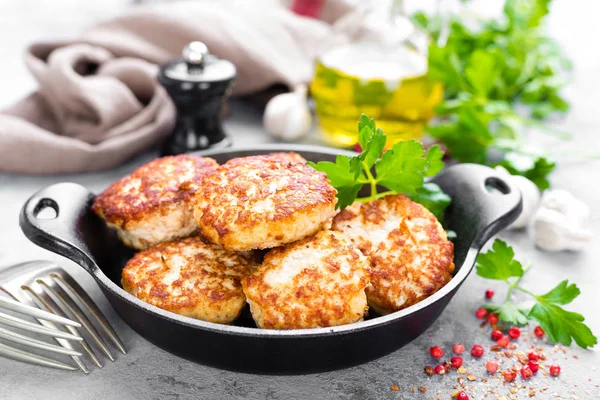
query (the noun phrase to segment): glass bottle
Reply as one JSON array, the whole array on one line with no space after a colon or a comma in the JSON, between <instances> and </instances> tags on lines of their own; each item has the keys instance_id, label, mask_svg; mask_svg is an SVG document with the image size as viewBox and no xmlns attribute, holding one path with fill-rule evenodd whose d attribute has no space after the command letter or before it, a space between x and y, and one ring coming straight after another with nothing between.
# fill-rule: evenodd
<instances>
[{"instance_id":1,"label":"glass bottle","mask_svg":"<svg viewBox=\"0 0 600 400\"><path fill-rule=\"evenodd\" d=\"M334 46L323 52L316 62L315 74L310 88L319 122L320 129L326 142L337 147L349 147L357 143L357 123L361 114L366 114L376 120L378 127L382 128L388 137L388 145L401 140L418 139L422 136L425 123L433 116L433 107L442 99L443 87L427 79L427 49L429 38L411 22L404 12L401 1L385 0L362 1L357 15L349 17L346 25L361 24L363 30L358 35L354 32L355 39Z\"/></svg>"}]
</instances>

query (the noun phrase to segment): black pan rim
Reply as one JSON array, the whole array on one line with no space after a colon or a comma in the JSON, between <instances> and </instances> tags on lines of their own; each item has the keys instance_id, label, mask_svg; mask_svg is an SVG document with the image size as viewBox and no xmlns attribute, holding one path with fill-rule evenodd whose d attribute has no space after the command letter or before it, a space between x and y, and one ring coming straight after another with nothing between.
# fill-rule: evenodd
<instances>
[{"instance_id":1,"label":"black pan rim","mask_svg":"<svg viewBox=\"0 0 600 400\"><path fill-rule=\"evenodd\" d=\"M416 304L399 311L364 321L339 326L319 328L281 330L253 328L213 323L179 315L159 308L143 301L127 292L109 279L96 264L91 272L99 282L108 290L135 306L162 318L187 326L229 335L264 338L318 337L349 334L353 332L365 330L378 326L383 326L411 315L435 303L448 295L463 283L472 270L479 250L471 246L466 257L457 274L442 288L432 295ZM270 144L266 145L240 146L191 153L202 156L209 157L234 152L312 152L333 155L341 154L351 156L358 153L350 151L315 145L277 144Z\"/></svg>"}]
</instances>

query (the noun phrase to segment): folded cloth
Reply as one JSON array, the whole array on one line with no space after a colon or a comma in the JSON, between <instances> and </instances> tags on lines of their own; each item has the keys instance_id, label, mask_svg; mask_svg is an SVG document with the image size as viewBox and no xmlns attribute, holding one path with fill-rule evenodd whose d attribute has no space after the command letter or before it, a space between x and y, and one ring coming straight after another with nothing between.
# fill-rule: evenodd
<instances>
[{"instance_id":1,"label":"folded cloth","mask_svg":"<svg viewBox=\"0 0 600 400\"><path fill-rule=\"evenodd\" d=\"M281 83L291 86L311 80L313 61L319 48L331 33L331 26L326 22L298 16L274 1L221 0L217 2L197 1L168 3L136 8L126 15L93 26L78 38L70 41L36 43L29 47L26 56L26 64L39 83L39 90L0 114L0 171L39 174L93 171L116 166L136 153L156 144L169 134L174 123L175 111L169 97L156 80L157 66L180 54L186 44L195 40L203 41L214 55L231 61L236 65L238 75L232 95L244 95Z\"/></svg>"}]
</instances>

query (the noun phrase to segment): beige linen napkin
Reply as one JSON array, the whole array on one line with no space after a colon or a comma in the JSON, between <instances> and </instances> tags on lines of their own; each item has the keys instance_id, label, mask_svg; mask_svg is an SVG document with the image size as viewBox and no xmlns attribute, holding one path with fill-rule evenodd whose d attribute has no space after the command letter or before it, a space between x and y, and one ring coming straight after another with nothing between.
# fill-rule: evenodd
<instances>
[{"instance_id":1,"label":"beige linen napkin","mask_svg":"<svg viewBox=\"0 0 600 400\"><path fill-rule=\"evenodd\" d=\"M185 45L194 40L204 41L214 55L232 61L239 71L233 95L243 95L264 89L276 83L283 83L291 86L311 79L314 58L319 47L331 33L331 26L325 22L298 16L274 1L223 0L217 2L200 1L170 2L149 7L139 7L127 15L93 26L75 40L63 42L46 42L34 44L27 51L26 64L39 83L39 90L0 114L0 172L11 172L45 174L92 171L116 166L137 153L161 141L172 129L175 111L165 91L155 80L158 65L178 56ZM343 3L335 13L339 16L344 8Z\"/></svg>"}]
</instances>

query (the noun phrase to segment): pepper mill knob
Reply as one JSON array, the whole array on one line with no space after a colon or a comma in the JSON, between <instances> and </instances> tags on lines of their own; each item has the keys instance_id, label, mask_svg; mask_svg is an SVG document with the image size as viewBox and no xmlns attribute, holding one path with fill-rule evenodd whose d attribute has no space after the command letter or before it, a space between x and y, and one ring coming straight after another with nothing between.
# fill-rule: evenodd
<instances>
[{"instance_id":1,"label":"pepper mill knob","mask_svg":"<svg viewBox=\"0 0 600 400\"><path fill-rule=\"evenodd\" d=\"M222 107L230 93L236 76L235 66L230 62L211 55L205 43L194 41L184 47L181 59L175 59L162 66L159 71L158 80L165 88L175 104L177 111L177 118L174 130L163 146L162 155L171 155L217 147L226 147L231 145L231 140L222 129L220 118Z\"/></svg>"},{"instance_id":2,"label":"pepper mill knob","mask_svg":"<svg viewBox=\"0 0 600 400\"><path fill-rule=\"evenodd\" d=\"M182 52L182 56L186 63L189 71L198 69L202 70L206 61L206 57L209 53L208 48L203 42L195 41L190 43L184 48Z\"/></svg>"}]
</instances>

